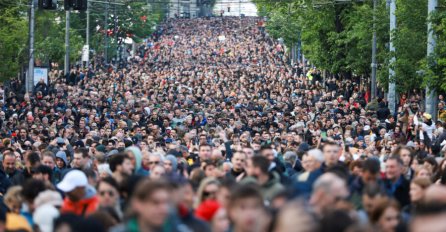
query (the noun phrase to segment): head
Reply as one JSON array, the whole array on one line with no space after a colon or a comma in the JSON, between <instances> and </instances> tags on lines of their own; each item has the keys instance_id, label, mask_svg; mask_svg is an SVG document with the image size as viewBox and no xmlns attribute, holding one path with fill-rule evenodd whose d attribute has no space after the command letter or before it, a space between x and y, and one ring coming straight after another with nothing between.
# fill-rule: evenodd
<instances>
[{"instance_id":1,"label":"head","mask_svg":"<svg viewBox=\"0 0 446 232\"><path fill-rule=\"evenodd\" d=\"M204 201L207 200L216 200L217 193L219 189L220 185L220 182L216 179L212 177L208 177L201 181L201 182L198 188L197 193L198 201L197 203L199 204Z\"/></svg>"},{"instance_id":2,"label":"head","mask_svg":"<svg viewBox=\"0 0 446 232\"><path fill-rule=\"evenodd\" d=\"M99 199L99 205L102 207L115 207L118 203L119 205L119 186L117 182L111 177L105 177L100 180L97 186L97 190Z\"/></svg>"},{"instance_id":3,"label":"head","mask_svg":"<svg viewBox=\"0 0 446 232\"><path fill-rule=\"evenodd\" d=\"M204 144L200 144L199 149L199 154L198 154L201 161L207 160L211 158L212 150L211 146L209 144L203 143Z\"/></svg>"},{"instance_id":4,"label":"head","mask_svg":"<svg viewBox=\"0 0 446 232\"><path fill-rule=\"evenodd\" d=\"M84 197L86 192L86 188L88 184L88 179L85 173L79 170L72 170L67 173L59 184L57 184L57 188L64 192L69 199L74 202L76 202L80 200Z\"/></svg>"},{"instance_id":5,"label":"head","mask_svg":"<svg viewBox=\"0 0 446 232\"><path fill-rule=\"evenodd\" d=\"M258 227L262 225L262 221L265 217L265 207L263 203L263 199L261 194L259 190L255 186L251 185L241 185L233 190L229 201L228 208L228 213L229 217L233 224L234 230L239 231L261 231L261 228Z\"/></svg>"},{"instance_id":6,"label":"head","mask_svg":"<svg viewBox=\"0 0 446 232\"><path fill-rule=\"evenodd\" d=\"M416 178L412 180L410 186L410 194L411 202L414 203L418 203L423 200L425 193L426 189L433 183L427 178Z\"/></svg>"},{"instance_id":7,"label":"head","mask_svg":"<svg viewBox=\"0 0 446 232\"><path fill-rule=\"evenodd\" d=\"M393 182L395 182L399 179L402 174L403 170L403 161L397 156L391 156L387 159L386 164L386 178Z\"/></svg>"},{"instance_id":8,"label":"head","mask_svg":"<svg viewBox=\"0 0 446 232\"><path fill-rule=\"evenodd\" d=\"M367 184L368 183L375 182L378 180L380 172L380 161L377 159L373 158L369 158L363 162L363 169L361 173L361 178L363 182Z\"/></svg>"},{"instance_id":9,"label":"head","mask_svg":"<svg viewBox=\"0 0 446 232\"><path fill-rule=\"evenodd\" d=\"M72 163L72 167L74 168L81 169L85 169L89 167L90 163L90 158L88 149L84 148L79 148L74 151L74 153Z\"/></svg>"},{"instance_id":10,"label":"head","mask_svg":"<svg viewBox=\"0 0 446 232\"><path fill-rule=\"evenodd\" d=\"M336 143L332 142L328 142L323 146L322 151L324 155L324 159L325 163L327 166L331 166L337 164L339 158L340 146Z\"/></svg>"},{"instance_id":11,"label":"head","mask_svg":"<svg viewBox=\"0 0 446 232\"><path fill-rule=\"evenodd\" d=\"M331 207L347 198L349 194L346 183L343 179L336 175L332 173L325 173L317 179L313 186L313 191L310 199L310 203L315 209L316 213L321 214L327 211Z\"/></svg>"},{"instance_id":12,"label":"head","mask_svg":"<svg viewBox=\"0 0 446 232\"><path fill-rule=\"evenodd\" d=\"M14 154L10 152L9 153L5 153L3 156L3 163L2 163L4 171L8 174L13 174L16 170L16 158Z\"/></svg>"},{"instance_id":13,"label":"head","mask_svg":"<svg viewBox=\"0 0 446 232\"><path fill-rule=\"evenodd\" d=\"M380 229L380 231L387 232L391 232L395 231L400 221L400 216L399 211L400 209L398 203L394 199L384 198L377 203L370 217L370 221Z\"/></svg>"},{"instance_id":14,"label":"head","mask_svg":"<svg viewBox=\"0 0 446 232\"><path fill-rule=\"evenodd\" d=\"M383 198L387 197L385 190L376 182L372 182L367 184L366 184L363 190L362 199L362 203L365 211L369 217L375 209L378 203Z\"/></svg>"},{"instance_id":15,"label":"head","mask_svg":"<svg viewBox=\"0 0 446 232\"><path fill-rule=\"evenodd\" d=\"M247 158L246 154L240 151L238 151L234 153L232 158L231 161L233 165L233 170L239 172L244 170L246 164L246 160Z\"/></svg>"},{"instance_id":16,"label":"head","mask_svg":"<svg viewBox=\"0 0 446 232\"><path fill-rule=\"evenodd\" d=\"M167 183L162 181L148 180L142 180L138 185L132 197L131 202L131 209L135 214L137 218L139 224L145 225L155 230L161 229L162 226L165 222L169 214L170 203L170 185Z\"/></svg>"},{"instance_id":17,"label":"head","mask_svg":"<svg viewBox=\"0 0 446 232\"><path fill-rule=\"evenodd\" d=\"M110 170L114 173L120 174L126 176L130 176L133 172L134 167L132 164L130 158L126 155L128 154L121 153L112 156L109 161Z\"/></svg>"},{"instance_id":18,"label":"head","mask_svg":"<svg viewBox=\"0 0 446 232\"><path fill-rule=\"evenodd\" d=\"M320 149L312 149L305 153L303 157L302 164L305 170L305 171L310 172L317 170L321 165L324 161L324 156Z\"/></svg>"},{"instance_id":19,"label":"head","mask_svg":"<svg viewBox=\"0 0 446 232\"><path fill-rule=\"evenodd\" d=\"M273 161L275 157L274 151L271 146L263 146L260 151L261 156L265 157L266 158L271 162L273 162Z\"/></svg>"}]
</instances>

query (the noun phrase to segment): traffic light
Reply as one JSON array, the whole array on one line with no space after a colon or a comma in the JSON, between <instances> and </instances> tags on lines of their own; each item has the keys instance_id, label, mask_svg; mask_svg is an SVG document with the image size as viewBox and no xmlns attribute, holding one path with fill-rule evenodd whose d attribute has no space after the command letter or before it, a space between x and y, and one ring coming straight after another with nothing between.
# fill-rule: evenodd
<instances>
[{"instance_id":1,"label":"traffic light","mask_svg":"<svg viewBox=\"0 0 446 232\"><path fill-rule=\"evenodd\" d=\"M68 10L73 9L71 10L85 11L87 8L87 0L65 0L64 2L64 6L65 10Z\"/></svg>"},{"instance_id":2,"label":"traffic light","mask_svg":"<svg viewBox=\"0 0 446 232\"><path fill-rule=\"evenodd\" d=\"M38 5L40 9L53 10L57 9L57 0L39 0L38 3Z\"/></svg>"}]
</instances>

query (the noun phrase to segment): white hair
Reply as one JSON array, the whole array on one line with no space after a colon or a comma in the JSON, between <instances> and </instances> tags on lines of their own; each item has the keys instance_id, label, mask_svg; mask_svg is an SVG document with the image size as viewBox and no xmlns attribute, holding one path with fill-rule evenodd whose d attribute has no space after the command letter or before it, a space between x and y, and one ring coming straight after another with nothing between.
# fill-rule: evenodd
<instances>
[{"instance_id":1,"label":"white hair","mask_svg":"<svg viewBox=\"0 0 446 232\"><path fill-rule=\"evenodd\" d=\"M308 157L309 156L312 157L317 161L322 163L323 161L324 163L324 156L321 150L317 149L312 149L307 152Z\"/></svg>"}]
</instances>

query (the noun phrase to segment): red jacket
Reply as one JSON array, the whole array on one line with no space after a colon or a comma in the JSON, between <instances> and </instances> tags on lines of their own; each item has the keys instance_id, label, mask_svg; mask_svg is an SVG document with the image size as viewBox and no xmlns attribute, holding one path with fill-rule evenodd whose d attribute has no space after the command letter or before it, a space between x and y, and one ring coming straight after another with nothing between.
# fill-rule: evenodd
<instances>
[{"instance_id":1,"label":"red jacket","mask_svg":"<svg viewBox=\"0 0 446 232\"><path fill-rule=\"evenodd\" d=\"M92 197L75 202L71 201L68 197L65 198L61 208L61 212L64 213L73 213L79 216L85 216L90 214L96 212L97 209L99 205L99 201L96 195Z\"/></svg>"}]
</instances>

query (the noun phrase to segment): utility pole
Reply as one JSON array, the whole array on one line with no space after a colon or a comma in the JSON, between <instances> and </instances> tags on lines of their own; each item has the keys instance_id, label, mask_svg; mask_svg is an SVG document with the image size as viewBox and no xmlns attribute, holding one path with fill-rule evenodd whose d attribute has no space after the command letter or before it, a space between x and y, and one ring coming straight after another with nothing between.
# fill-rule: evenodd
<instances>
[{"instance_id":1,"label":"utility pole","mask_svg":"<svg viewBox=\"0 0 446 232\"><path fill-rule=\"evenodd\" d=\"M104 57L106 65L108 62L108 13L110 0L108 0L107 5L106 3L105 20L104 19L105 23L104 27L105 33L105 39L104 52Z\"/></svg>"},{"instance_id":2,"label":"utility pole","mask_svg":"<svg viewBox=\"0 0 446 232\"><path fill-rule=\"evenodd\" d=\"M377 88L376 77L376 70L377 66L376 61L376 48L377 44L376 27L376 22L377 0L373 0L373 30L372 49L372 61L371 66L372 70L371 79L371 99L375 99L377 97L377 93L376 86Z\"/></svg>"},{"instance_id":3,"label":"utility pole","mask_svg":"<svg viewBox=\"0 0 446 232\"><path fill-rule=\"evenodd\" d=\"M118 19L116 7L116 4L114 4L114 31L116 47L116 55L115 64L117 68L118 60L119 47L118 38L118 30L117 25L118 21L117 21ZM116 0L113 1L116 3Z\"/></svg>"},{"instance_id":4,"label":"utility pole","mask_svg":"<svg viewBox=\"0 0 446 232\"><path fill-rule=\"evenodd\" d=\"M28 92L32 91L34 84L34 40L35 12L35 1L31 0L30 18L29 21L29 62L28 73L26 76L26 83L25 81L26 92Z\"/></svg>"},{"instance_id":5,"label":"utility pole","mask_svg":"<svg viewBox=\"0 0 446 232\"><path fill-rule=\"evenodd\" d=\"M66 10L66 20L65 45L65 51L64 70L64 74L66 75L69 73L70 65L69 52L70 54L69 40L69 36L70 36L69 32L70 24L70 9Z\"/></svg>"},{"instance_id":6,"label":"utility pole","mask_svg":"<svg viewBox=\"0 0 446 232\"><path fill-rule=\"evenodd\" d=\"M86 64L87 69L89 66L89 55L90 47L89 49L90 33L90 1L87 0L87 6L86 15L87 19L86 26L86 43L88 50L88 54Z\"/></svg>"},{"instance_id":7,"label":"utility pole","mask_svg":"<svg viewBox=\"0 0 446 232\"><path fill-rule=\"evenodd\" d=\"M431 114L433 119L436 120L437 118L437 112L436 93L434 89L430 89L428 85L426 88L425 107L425 111L430 114ZM436 44L436 40L433 29L431 21L429 19L428 26L427 51L427 55L428 63L430 65L434 65L432 61L432 57L431 56L433 55ZM430 16L434 13L436 8L438 4L437 0L428 0L428 15Z\"/></svg>"},{"instance_id":8,"label":"utility pole","mask_svg":"<svg viewBox=\"0 0 446 232\"><path fill-rule=\"evenodd\" d=\"M393 53L389 63L389 82L388 95L387 97L389 110L391 111L392 115L395 113L396 101L396 95L395 76L395 72L392 67L396 60L395 55L395 48L393 43L394 37L394 32L396 28L396 17L395 13L396 9L396 0L390 0L390 40L389 47L390 53Z\"/></svg>"}]
</instances>

